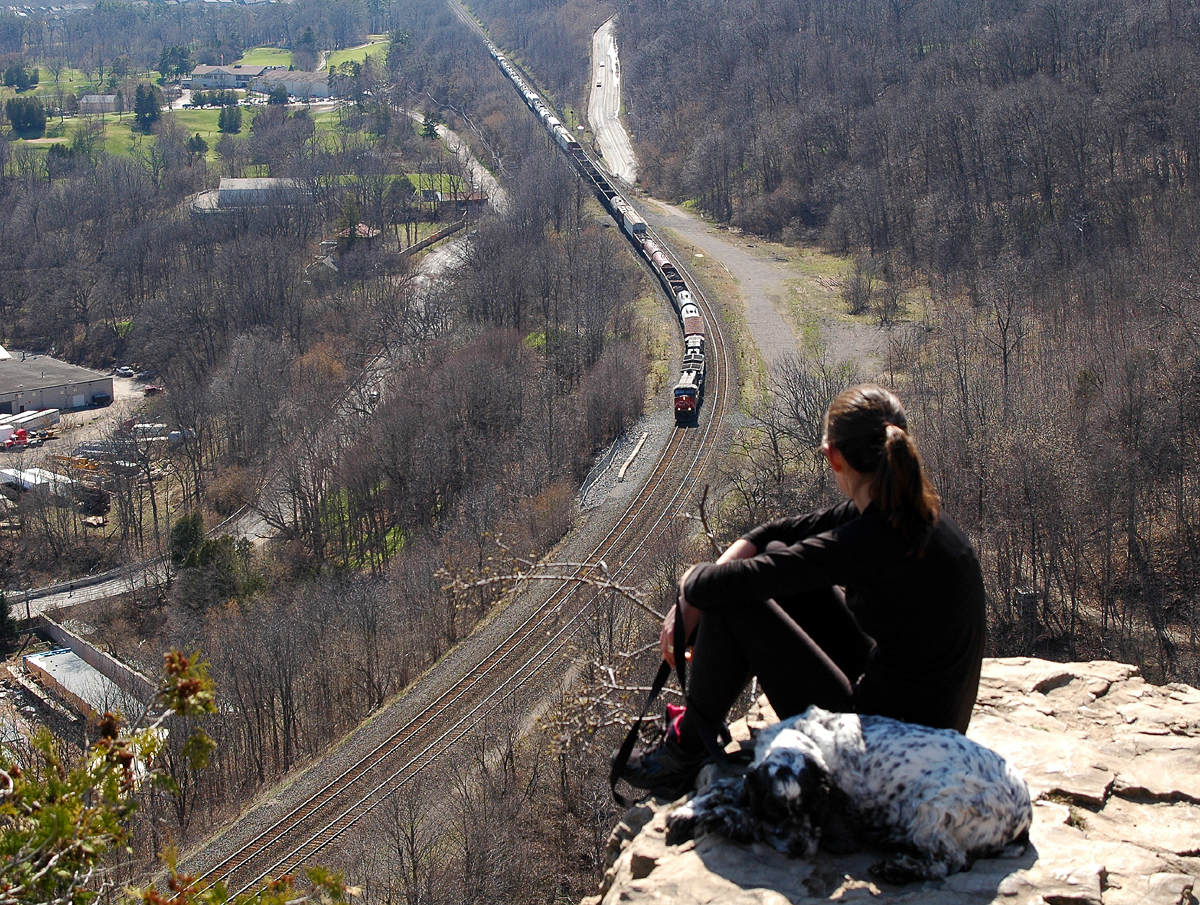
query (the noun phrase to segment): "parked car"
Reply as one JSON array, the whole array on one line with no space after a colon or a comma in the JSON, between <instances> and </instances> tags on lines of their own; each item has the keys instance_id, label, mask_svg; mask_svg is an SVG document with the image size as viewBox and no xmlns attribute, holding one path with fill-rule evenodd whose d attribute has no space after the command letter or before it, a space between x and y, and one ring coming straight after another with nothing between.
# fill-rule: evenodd
<instances>
[{"instance_id":1,"label":"parked car","mask_svg":"<svg viewBox=\"0 0 1200 905\"><path fill-rule=\"evenodd\" d=\"M135 374L132 368L125 366L116 368L114 372L116 376L124 378L133 378Z\"/></svg>"},{"instance_id":2,"label":"parked car","mask_svg":"<svg viewBox=\"0 0 1200 905\"><path fill-rule=\"evenodd\" d=\"M153 396L161 394L165 389L162 385L149 384L144 389L144 394L147 396Z\"/></svg>"}]
</instances>

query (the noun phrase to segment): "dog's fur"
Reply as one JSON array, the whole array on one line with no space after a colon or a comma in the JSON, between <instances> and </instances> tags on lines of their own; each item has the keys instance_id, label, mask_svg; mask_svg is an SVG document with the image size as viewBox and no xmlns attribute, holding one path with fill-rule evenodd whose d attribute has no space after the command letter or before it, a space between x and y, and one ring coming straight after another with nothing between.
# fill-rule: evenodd
<instances>
[{"instance_id":1,"label":"dog's fur","mask_svg":"<svg viewBox=\"0 0 1200 905\"><path fill-rule=\"evenodd\" d=\"M875 865L873 871L894 882L942 878L963 869L975 858L996 855L1028 831L1033 816L1028 787L1015 769L996 753L951 730L941 730L881 717L828 712L813 706L807 712L765 729L756 740L755 757L745 777L722 777L670 815L669 824L673 839L713 830L739 841L765 841L794 856L812 855L819 844L840 852L854 847L857 839L902 850L899 854Z\"/></svg>"}]
</instances>

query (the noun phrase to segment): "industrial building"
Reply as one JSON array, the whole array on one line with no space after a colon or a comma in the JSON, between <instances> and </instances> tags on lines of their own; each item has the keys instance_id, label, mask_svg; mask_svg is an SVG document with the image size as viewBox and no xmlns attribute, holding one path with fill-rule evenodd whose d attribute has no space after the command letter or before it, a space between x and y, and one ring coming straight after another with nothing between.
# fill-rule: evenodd
<instances>
[{"instance_id":1,"label":"industrial building","mask_svg":"<svg viewBox=\"0 0 1200 905\"><path fill-rule=\"evenodd\" d=\"M63 362L42 354L22 352L9 352L0 347L0 415L17 414L28 411L53 408L64 410L79 409L94 405L108 405L113 399L113 377Z\"/></svg>"},{"instance_id":2,"label":"industrial building","mask_svg":"<svg viewBox=\"0 0 1200 905\"><path fill-rule=\"evenodd\" d=\"M72 651L60 648L46 652L26 655L23 659L24 670L40 685L66 701L76 711L91 720L97 719L107 710L129 710L134 700L110 679L103 675Z\"/></svg>"}]
</instances>

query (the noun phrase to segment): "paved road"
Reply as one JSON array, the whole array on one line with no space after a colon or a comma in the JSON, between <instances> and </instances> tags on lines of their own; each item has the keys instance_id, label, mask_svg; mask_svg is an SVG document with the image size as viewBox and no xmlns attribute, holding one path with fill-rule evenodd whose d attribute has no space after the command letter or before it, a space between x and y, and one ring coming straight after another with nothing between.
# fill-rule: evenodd
<instances>
[{"instance_id":1,"label":"paved road","mask_svg":"<svg viewBox=\"0 0 1200 905\"><path fill-rule=\"evenodd\" d=\"M588 115L603 157L603 163L612 175L630 185L634 185L637 175L637 163L629 137L620 121L621 95L621 76L620 63L613 34L614 19L609 19L593 35L593 84L589 102Z\"/></svg>"}]
</instances>

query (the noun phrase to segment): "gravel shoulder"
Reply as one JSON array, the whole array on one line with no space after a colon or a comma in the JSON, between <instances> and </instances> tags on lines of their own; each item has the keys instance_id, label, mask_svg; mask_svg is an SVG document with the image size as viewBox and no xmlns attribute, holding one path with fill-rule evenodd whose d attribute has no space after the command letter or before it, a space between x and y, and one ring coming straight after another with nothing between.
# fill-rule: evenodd
<instances>
[{"instance_id":1,"label":"gravel shoulder","mask_svg":"<svg viewBox=\"0 0 1200 905\"><path fill-rule=\"evenodd\" d=\"M685 262L712 282L725 301L740 303L748 338L753 344L762 365L768 371L786 355L827 353L833 361L854 360L868 378L880 372L887 340L886 330L847 316L840 309L840 275L831 265L830 256L762 240L717 226L682 208L644 196L638 199L650 224L670 231L686 246L679 249L693 256Z\"/></svg>"}]
</instances>

